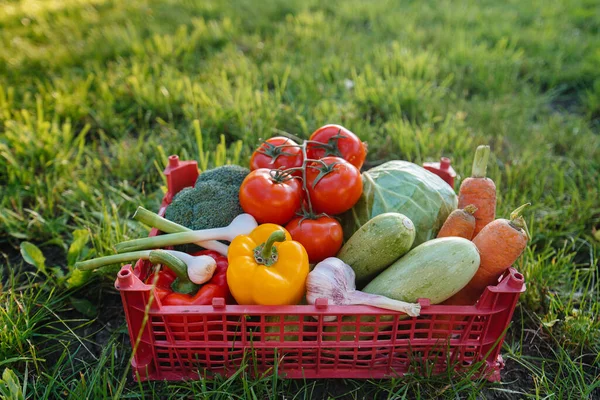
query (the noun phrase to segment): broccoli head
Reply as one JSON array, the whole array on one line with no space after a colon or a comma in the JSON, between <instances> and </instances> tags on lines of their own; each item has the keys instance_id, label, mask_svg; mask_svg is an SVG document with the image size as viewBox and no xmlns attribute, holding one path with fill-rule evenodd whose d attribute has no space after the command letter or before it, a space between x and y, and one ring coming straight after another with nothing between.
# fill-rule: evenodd
<instances>
[{"instance_id":1,"label":"broccoli head","mask_svg":"<svg viewBox=\"0 0 600 400\"><path fill-rule=\"evenodd\" d=\"M217 228L229 225L236 216L244 212L239 202L239 189L244 178L249 173L248 169L237 166L225 166L206 171L200 175L194 187L185 188L178 193L167 208L165 214L165 218L194 230Z\"/></svg>"},{"instance_id":2,"label":"broccoli head","mask_svg":"<svg viewBox=\"0 0 600 400\"><path fill-rule=\"evenodd\" d=\"M249 169L236 165L225 165L204 172L199 175L196 181L196 186L203 182L218 182L230 186L235 186L239 189L243 181L250 172Z\"/></svg>"}]
</instances>

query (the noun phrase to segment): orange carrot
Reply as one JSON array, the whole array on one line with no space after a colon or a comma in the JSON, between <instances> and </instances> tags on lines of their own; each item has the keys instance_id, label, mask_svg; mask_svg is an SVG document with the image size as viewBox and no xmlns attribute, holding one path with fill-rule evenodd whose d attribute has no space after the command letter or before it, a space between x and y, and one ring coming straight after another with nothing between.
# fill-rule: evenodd
<instances>
[{"instance_id":1,"label":"orange carrot","mask_svg":"<svg viewBox=\"0 0 600 400\"><path fill-rule=\"evenodd\" d=\"M487 166L490 150L490 146L479 146L476 151L472 169L472 176L464 180L461 185L459 191L459 195L458 208L463 208L471 203L476 206L477 210L474 215L476 221L473 236L476 236L484 227L495 219L496 205L496 188L493 180L486 177Z\"/></svg>"},{"instance_id":2,"label":"orange carrot","mask_svg":"<svg viewBox=\"0 0 600 400\"><path fill-rule=\"evenodd\" d=\"M526 248L529 236L525 220L519 213L530 203L528 203L511 212L510 219L497 219L486 226L473 240L480 253L480 265L476 273L469 283L460 291L443 304L464 305L473 305L479 298L487 286L496 284L499 278L518 258Z\"/></svg>"},{"instance_id":3,"label":"orange carrot","mask_svg":"<svg viewBox=\"0 0 600 400\"><path fill-rule=\"evenodd\" d=\"M444 223L437 236L438 238L445 237L461 237L470 240L472 239L475 226L475 218L473 215L478 209L473 205L469 205L462 209L456 209L450 214Z\"/></svg>"}]
</instances>

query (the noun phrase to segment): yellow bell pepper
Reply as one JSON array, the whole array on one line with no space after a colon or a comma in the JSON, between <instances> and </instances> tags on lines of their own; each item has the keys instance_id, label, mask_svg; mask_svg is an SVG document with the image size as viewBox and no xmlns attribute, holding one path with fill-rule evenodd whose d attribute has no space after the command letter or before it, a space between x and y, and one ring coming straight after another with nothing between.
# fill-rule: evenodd
<instances>
[{"instance_id":1,"label":"yellow bell pepper","mask_svg":"<svg viewBox=\"0 0 600 400\"><path fill-rule=\"evenodd\" d=\"M309 261L307 253L303 246L298 242L292 241L289 232L279 225L267 223L258 226L248 235L240 235L234 238L229 247L228 256L227 282L231 292L238 304L245 305L275 305L298 304L304 295L306 280L309 270Z\"/></svg>"}]
</instances>

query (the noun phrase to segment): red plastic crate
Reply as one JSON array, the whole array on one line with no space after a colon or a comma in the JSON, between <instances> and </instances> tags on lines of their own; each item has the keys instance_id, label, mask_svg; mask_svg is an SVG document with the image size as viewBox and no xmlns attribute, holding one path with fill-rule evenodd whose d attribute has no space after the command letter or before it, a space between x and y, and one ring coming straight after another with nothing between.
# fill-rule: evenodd
<instances>
[{"instance_id":1,"label":"red plastic crate","mask_svg":"<svg viewBox=\"0 0 600 400\"><path fill-rule=\"evenodd\" d=\"M224 299L215 299L211 306L164 306L153 294L152 287L143 282L149 273L150 262L139 260L133 269L130 265L123 266L114 285L121 293L131 341L135 353L132 363L135 378L139 380L170 380L193 379L216 374L231 376L242 365L248 365L252 373L271 373L276 369L281 376L291 378L388 378L409 374L436 374L452 369L458 371L476 367L479 375L498 382L503 363L499 352L520 294L526 290L523 276L511 267L496 286L488 286L476 306L454 306L430 305L429 299L419 299L422 309L420 318L410 318L403 314L368 306L334 306L321 299L315 305L257 306L225 305ZM195 162L179 162L177 156L171 156L167 170L168 191L159 211L162 216L173 195L184 187L193 185L198 175ZM325 316L338 316L335 322L325 322Z\"/></svg>"}]
</instances>

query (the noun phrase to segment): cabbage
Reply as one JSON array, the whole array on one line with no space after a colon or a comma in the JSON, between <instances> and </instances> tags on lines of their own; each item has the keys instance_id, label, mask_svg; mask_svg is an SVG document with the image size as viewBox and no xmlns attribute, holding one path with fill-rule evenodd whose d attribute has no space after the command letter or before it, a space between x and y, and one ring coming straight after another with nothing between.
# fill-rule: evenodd
<instances>
[{"instance_id":1,"label":"cabbage","mask_svg":"<svg viewBox=\"0 0 600 400\"><path fill-rule=\"evenodd\" d=\"M393 212L404 214L412 220L416 229L416 235L413 248L426 241L435 238L439 230L448 216L457 206L457 197L452 188L438 176L413 163L395 160L388 162L362 173L363 187L363 192L359 200L352 209L343 214L341 218L345 239L349 239L354 232L374 216L384 213Z\"/></svg>"}]
</instances>

